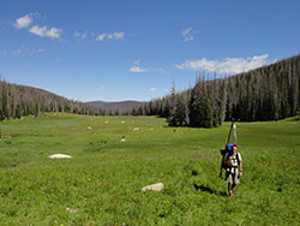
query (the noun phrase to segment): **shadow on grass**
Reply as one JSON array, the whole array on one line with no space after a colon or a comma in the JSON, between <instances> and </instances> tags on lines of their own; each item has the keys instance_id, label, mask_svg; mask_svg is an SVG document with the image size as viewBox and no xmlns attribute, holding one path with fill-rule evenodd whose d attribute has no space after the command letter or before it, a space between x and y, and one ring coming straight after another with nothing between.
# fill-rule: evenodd
<instances>
[{"instance_id":1,"label":"shadow on grass","mask_svg":"<svg viewBox=\"0 0 300 226\"><path fill-rule=\"evenodd\" d=\"M222 196L225 196L223 197L227 196L227 193L226 192L218 191L214 190L207 186L195 184L193 184L193 185L196 190L200 190L204 192L207 192L211 194Z\"/></svg>"}]
</instances>

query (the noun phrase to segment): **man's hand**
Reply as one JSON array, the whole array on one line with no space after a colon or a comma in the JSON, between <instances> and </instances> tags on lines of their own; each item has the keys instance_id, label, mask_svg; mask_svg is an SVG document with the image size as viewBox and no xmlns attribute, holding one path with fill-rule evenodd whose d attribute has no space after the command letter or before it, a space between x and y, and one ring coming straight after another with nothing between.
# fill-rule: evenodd
<instances>
[{"instance_id":1,"label":"man's hand","mask_svg":"<svg viewBox=\"0 0 300 226\"><path fill-rule=\"evenodd\" d=\"M239 174L240 177L244 174L240 171Z\"/></svg>"},{"instance_id":2,"label":"man's hand","mask_svg":"<svg viewBox=\"0 0 300 226\"><path fill-rule=\"evenodd\" d=\"M232 160L234 156L229 156L229 160Z\"/></svg>"}]
</instances>

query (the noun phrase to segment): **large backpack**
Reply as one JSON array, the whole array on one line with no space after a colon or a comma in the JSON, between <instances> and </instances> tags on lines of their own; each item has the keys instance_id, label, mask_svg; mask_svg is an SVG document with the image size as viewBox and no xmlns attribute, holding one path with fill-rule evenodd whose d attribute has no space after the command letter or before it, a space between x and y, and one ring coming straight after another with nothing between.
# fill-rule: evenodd
<instances>
[{"instance_id":1,"label":"large backpack","mask_svg":"<svg viewBox=\"0 0 300 226\"><path fill-rule=\"evenodd\" d=\"M230 154L233 150L233 146L236 144L231 143L227 143L225 146L225 148L220 150L220 152L222 156L221 166L220 170L220 174L219 175L221 179L222 177L222 170L224 169L226 170L229 166L225 164L224 165L224 160L226 159L224 159L227 153ZM240 164L239 162L239 158L237 155L238 164Z\"/></svg>"},{"instance_id":2,"label":"large backpack","mask_svg":"<svg viewBox=\"0 0 300 226\"><path fill-rule=\"evenodd\" d=\"M229 132L226 145L225 144L225 148L220 150L222 157L220 172L219 176L222 178L222 169L226 169L230 166L224 164L224 158L226 154L232 151L234 144L235 146L236 140L236 126L234 122L234 119L232 119L232 121ZM230 143L229 144L232 133L233 131L233 137L234 143Z\"/></svg>"}]
</instances>

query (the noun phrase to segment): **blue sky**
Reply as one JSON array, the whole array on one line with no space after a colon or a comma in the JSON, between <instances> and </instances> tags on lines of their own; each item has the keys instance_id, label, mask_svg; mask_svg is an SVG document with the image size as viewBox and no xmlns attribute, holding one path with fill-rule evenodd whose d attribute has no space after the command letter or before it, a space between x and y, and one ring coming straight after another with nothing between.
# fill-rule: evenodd
<instances>
[{"instance_id":1,"label":"blue sky","mask_svg":"<svg viewBox=\"0 0 300 226\"><path fill-rule=\"evenodd\" d=\"M70 1L55 0L43 1L7 1L0 1L0 76L8 82L38 87L72 99L84 101L99 100L110 101L129 100L147 100L167 94L174 80L178 90L182 90L194 84L197 73L204 70L208 73L217 72L220 76L238 73L298 54L300 50L300 0L230 1L214 1L144 0Z\"/></svg>"}]
</instances>

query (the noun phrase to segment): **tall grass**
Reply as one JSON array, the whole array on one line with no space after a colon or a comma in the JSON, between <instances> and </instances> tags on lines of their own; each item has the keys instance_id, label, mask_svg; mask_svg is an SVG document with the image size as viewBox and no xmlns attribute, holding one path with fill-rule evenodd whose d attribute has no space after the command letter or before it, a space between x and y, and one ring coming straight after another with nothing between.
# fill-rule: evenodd
<instances>
[{"instance_id":1,"label":"tall grass","mask_svg":"<svg viewBox=\"0 0 300 226\"><path fill-rule=\"evenodd\" d=\"M217 129L168 128L164 120L154 117L92 117L63 114L57 115L50 114L36 118L26 117L21 120L1 122L2 137L0 145L0 221L2 225L163 225L206 225L211 223L218 225L300 225L300 172L299 168L300 152L300 121L287 121L255 123L237 123L239 150L243 157L244 175L231 200L226 197L226 182L218 178L220 159L219 149L224 146L230 124L226 123ZM162 192L140 191L143 186L161 181L165 187ZM73 159L49 160L48 156L57 153L70 154ZM121 137L125 137L126 142L120 142ZM200 158L189 158L195 154ZM139 130L133 131L136 126Z\"/></svg>"}]
</instances>

